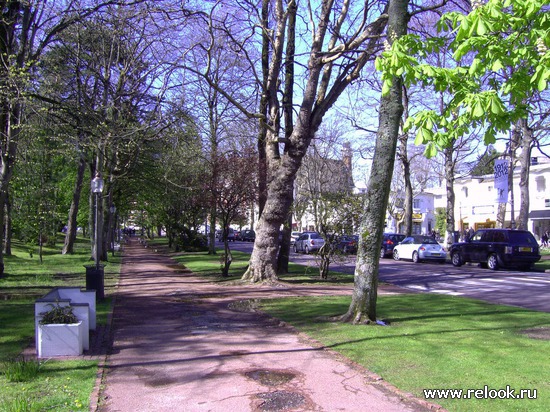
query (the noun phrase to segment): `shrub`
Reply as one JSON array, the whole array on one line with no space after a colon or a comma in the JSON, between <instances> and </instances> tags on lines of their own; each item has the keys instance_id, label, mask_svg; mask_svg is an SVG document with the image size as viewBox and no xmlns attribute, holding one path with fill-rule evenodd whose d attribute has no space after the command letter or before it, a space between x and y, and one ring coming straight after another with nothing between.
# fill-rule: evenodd
<instances>
[{"instance_id":1,"label":"shrub","mask_svg":"<svg viewBox=\"0 0 550 412\"><path fill-rule=\"evenodd\" d=\"M44 317L40 320L40 324L68 324L77 323L78 321L77 317L73 312L71 306L61 306L57 305L55 306L51 305L52 309L48 311L41 314Z\"/></svg>"}]
</instances>

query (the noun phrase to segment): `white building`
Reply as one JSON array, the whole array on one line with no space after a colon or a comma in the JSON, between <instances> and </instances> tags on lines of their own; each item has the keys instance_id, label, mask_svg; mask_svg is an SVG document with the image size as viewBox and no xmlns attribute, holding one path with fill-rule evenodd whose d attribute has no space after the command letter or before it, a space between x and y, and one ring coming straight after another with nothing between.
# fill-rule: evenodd
<instances>
[{"instance_id":1,"label":"white building","mask_svg":"<svg viewBox=\"0 0 550 412\"><path fill-rule=\"evenodd\" d=\"M436 218L436 201L437 195L431 191L425 191L414 195L413 202L412 225L412 234L419 234L430 235L435 228ZM386 220L386 226L384 231L388 233L399 233L403 232L399 226L399 222L395 217L388 214Z\"/></svg>"},{"instance_id":2,"label":"white building","mask_svg":"<svg viewBox=\"0 0 550 412\"><path fill-rule=\"evenodd\" d=\"M499 205L496 201L497 197L493 175L477 176L458 179L454 183L455 201L455 231L462 233L471 227L475 230L482 228L492 228L497 226L497 215ZM529 181L529 192L530 198L528 228L539 241L543 233L550 230L550 162L540 163L534 158L530 168ZM436 208L447 208L446 187L439 187L416 194L413 201L413 234L430 234L435 227L436 219ZM509 194L509 198L506 211L504 227L512 227L511 211L513 203L515 222L518 221L520 207L519 168L514 170L513 192ZM385 232L400 232L397 220L388 214Z\"/></svg>"},{"instance_id":3,"label":"white building","mask_svg":"<svg viewBox=\"0 0 550 412\"><path fill-rule=\"evenodd\" d=\"M471 227L475 230L481 228L489 228L496 227L497 221L498 204L496 200L497 195L494 185L494 175L489 175L477 177L470 177L456 180L454 185L455 193L455 229L461 231ZM529 174L529 213L528 228L539 240L543 232L550 229L550 163L538 163L534 157ZM514 221L517 222L520 208L519 168L515 168L513 179L513 190L509 195L506 211L504 227L512 227L512 208L514 212Z\"/></svg>"}]
</instances>

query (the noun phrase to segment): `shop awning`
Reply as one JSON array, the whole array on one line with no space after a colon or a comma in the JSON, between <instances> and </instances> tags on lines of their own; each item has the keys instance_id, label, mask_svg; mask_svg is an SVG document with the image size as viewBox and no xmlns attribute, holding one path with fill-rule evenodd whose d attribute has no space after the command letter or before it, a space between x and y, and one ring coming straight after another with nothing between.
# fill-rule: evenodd
<instances>
[{"instance_id":1,"label":"shop awning","mask_svg":"<svg viewBox=\"0 0 550 412\"><path fill-rule=\"evenodd\" d=\"M535 210L530 212L529 214L529 218L532 219L550 219L550 209L546 209L548 210Z\"/></svg>"}]
</instances>

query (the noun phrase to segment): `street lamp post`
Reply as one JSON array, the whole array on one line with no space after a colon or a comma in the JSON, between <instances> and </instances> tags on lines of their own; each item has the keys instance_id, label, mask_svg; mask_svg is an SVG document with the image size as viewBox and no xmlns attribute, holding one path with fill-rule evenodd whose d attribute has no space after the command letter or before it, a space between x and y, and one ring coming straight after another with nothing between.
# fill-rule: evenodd
<instances>
[{"instance_id":1,"label":"street lamp post","mask_svg":"<svg viewBox=\"0 0 550 412\"><path fill-rule=\"evenodd\" d=\"M112 256L114 256L115 250L116 236L116 208L114 204L113 203L110 207L111 223L112 227L111 236L111 246Z\"/></svg>"},{"instance_id":2,"label":"street lamp post","mask_svg":"<svg viewBox=\"0 0 550 412\"><path fill-rule=\"evenodd\" d=\"M100 196L103 191L104 182L98 171L95 176L91 182L91 190L95 195L96 199L95 206L95 258L96 270L99 270L99 264L100 258L99 253L100 249L99 236L99 206Z\"/></svg>"},{"instance_id":3,"label":"street lamp post","mask_svg":"<svg viewBox=\"0 0 550 412\"><path fill-rule=\"evenodd\" d=\"M96 301L103 301L104 297L104 274L103 267L100 263L100 238L99 211L100 210L99 203L101 200L101 194L103 191L103 180L98 171L95 176L91 181L91 191L95 196L95 223L94 227L95 241L95 251L94 256L95 264L86 266L86 289L92 289L96 291Z\"/></svg>"}]
</instances>

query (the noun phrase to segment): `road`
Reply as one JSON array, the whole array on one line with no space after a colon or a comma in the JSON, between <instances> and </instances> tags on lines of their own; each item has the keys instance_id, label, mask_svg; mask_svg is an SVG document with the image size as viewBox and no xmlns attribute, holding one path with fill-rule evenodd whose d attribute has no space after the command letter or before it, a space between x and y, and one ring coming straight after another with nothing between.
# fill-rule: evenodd
<instances>
[{"instance_id":1,"label":"road","mask_svg":"<svg viewBox=\"0 0 550 412\"><path fill-rule=\"evenodd\" d=\"M396 285L412 291L446 294L474 298L494 303L512 305L546 312L550 312L550 273L532 272L524 272L512 270L506 270L492 271L473 264L460 267L455 267L450 264L428 263L415 264L407 261L395 261L391 259L382 259L380 263L379 276L380 281ZM342 262L331 264L331 270L346 273L353 273L355 269L355 255L351 255ZM296 254L291 252L290 260L295 263L312 266L316 266L316 261L313 255ZM251 253L253 244L244 242L231 242L230 247L235 250Z\"/></svg>"}]
</instances>

